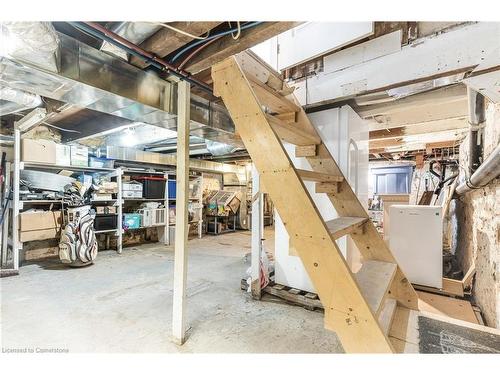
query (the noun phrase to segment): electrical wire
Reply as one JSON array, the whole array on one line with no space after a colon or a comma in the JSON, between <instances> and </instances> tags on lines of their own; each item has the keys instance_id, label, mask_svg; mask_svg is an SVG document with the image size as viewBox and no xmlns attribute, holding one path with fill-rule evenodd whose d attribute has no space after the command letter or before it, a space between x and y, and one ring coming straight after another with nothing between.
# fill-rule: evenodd
<instances>
[{"instance_id":1,"label":"electrical wire","mask_svg":"<svg viewBox=\"0 0 500 375\"><path fill-rule=\"evenodd\" d=\"M238 28L235 28L228 30L208 37L207 39L203 40L199 40L193 43L192 43L185 47L181 50L171 59L171 63L175 62L176 60L186 52L191 49L209 40L222 36L234 33L236 31L238 31ZM246 24L242 26L240 26L240 33L242 29L243 30L256 26L262 23L264 23L260 21L254 21L256 22L251 22Z\"/></svg>"},{"instance_id":2,"label":"electrical wire","mask_svg":"<svg viewBox=\"0 0 500 375\"><path fill-rule=\"evenodd\" d=\"M198 48L192 52L179 64L178 69L182 69L191 58L200 52L200 51L208 46L214 42L220 39L221 38L219 35L219 37L212 39L207 42L203 44Z\"/></svg>"},{"instance_id":3,"label":"electrical wire","mask_svg":"<svg viewBox=\"0 0 500 375\"><path fill-rule=\"evenodd\" d=\"M210 31L207 32L205 36L198 36L191 34L187 32L174 27L168 24L156 22L146 22L148 23L164 27L172 30L176 32L184 35L197 40L206 40L210 35Z\"/></svg>"},{"instance_id":4,"label":"electrical wire","mask_svg":"<svg viewBox=\"0 0 500 375\"><path fill-rule=\"evenodd\" d=\"M232 38L235 40L236 40L240 37L241 31L240 21L237 21L237 30L238 28L236 36L232 33L231 34ZM230 21L228 21L229 27L231 28L232 26Z\"/></svg>"}]
</instances>

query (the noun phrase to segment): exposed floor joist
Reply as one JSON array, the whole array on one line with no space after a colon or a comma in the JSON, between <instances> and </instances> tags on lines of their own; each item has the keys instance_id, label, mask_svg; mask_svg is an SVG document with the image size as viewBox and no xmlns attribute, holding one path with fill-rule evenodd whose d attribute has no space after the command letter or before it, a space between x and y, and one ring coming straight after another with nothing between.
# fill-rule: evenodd
<instances>
[{"instance_id":1,"label":"exposed floor joist","mask_svg":"<svg viewBox=\"0 0 500 375\"><path fill-rule=\"evenodd\" d=\"M189 36L164 27L140 44L140 47L161 57L164 57L193 40L193 38ZM220 24L220 22L173 22L168 24L190 34L201 36ZM130 61L131 63L141 68L148 67L149 63L132 55Z\"/></svg>"},{"instance_id":2,"label":"exposed floor joist","mask_svg":"<svg viewBox=\"0 0 500 375\"><path fill-rule=\"evenodd\" d=\"M300 24L302 22L265 22L242 32L242 34L238 40L234 40L231 35L224 36L203 50L196 56L192 60L185 68L188 72L195 74L200 72L223 60L228 57L238 53L258 44L268 39Z\"/></svg>"},{"instance_id":3,"label":"exposed floor joist","mask_svg":"<svg viewBox=\"0 0 500 375\"><path fill-rule=\"evenodd\" d=\"M499 25L494 23L475 23L452 29L436 37L432 36L416 40L412 43L402 48L400 52L387 55L364 63L351 66L341 71L332 73L324 72L312 77L307 80L307 90L305 81L296 82L296 94L303 105L313 103L324 105L361 94L382 91L411 84L471 71L486 58L490 51L498 46ZM379 74L380 71L390 71L392 74Z\"/></svg>"},{"instance_id":4,"label":"exposed floor joist","mask_svg":"<svg viewBox=\"0 0 500 375\"><path fill-rule=\"evenodd\" d=\"M422 134L436 133L451 130L457 130L466 129L468 125L466 118L458 118L456 119L452 119L432 121L413 124L406 126L402 126L393 128L370 131L369 134L369 139L372 141L386 139L400 138L401 137Z\"/></svg>"}]
</instances>

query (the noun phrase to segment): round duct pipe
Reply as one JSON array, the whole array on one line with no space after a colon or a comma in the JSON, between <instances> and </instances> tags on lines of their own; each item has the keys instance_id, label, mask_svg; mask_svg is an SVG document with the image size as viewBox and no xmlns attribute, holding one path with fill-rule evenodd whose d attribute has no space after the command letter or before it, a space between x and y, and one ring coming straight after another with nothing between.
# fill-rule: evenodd
<instances>
[{"instance_id":1,"label":"round duct pipe","mask_svg":"<svg viewBox=\"0 0 500 375\"><path fill-rule=\"evenodd\" d=\"M455 191L457 195L461 195L475 189L483 187L488 184L492 180L500 175L500 143L486 160L482 163L472 175L471 177L467 179L457 187Z\"/></svg>"},{"instance_id":2,"label":"round duct pipe","mask_svg":"<svg viewBox=\"0 0 500 375\"><path fill-rule=\"evenodd\" d=\"M209 140L205 140L205 144L207 149L212 155L216 156L220 156L232 153L237 150L231 145L227 144Z\"/></svg>"}]
</instances>

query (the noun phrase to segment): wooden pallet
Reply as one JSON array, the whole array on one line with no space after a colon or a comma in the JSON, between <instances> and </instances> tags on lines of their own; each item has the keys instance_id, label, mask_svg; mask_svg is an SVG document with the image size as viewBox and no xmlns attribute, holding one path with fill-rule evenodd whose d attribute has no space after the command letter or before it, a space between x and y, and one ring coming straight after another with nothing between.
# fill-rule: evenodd
<instances>
[{"instance_id":1,"label":"wooden pallet","mask_svg":"<svg viewBox=\"0 0 500 375\"><path fill-rule=\"evenodd\" d=\"M212 67L214 94L221 97L250 156L287 230L292 245L296 250L325 308L325 328L335 331L346 352L394 352L394 347L388 337L386 327L391 320L397 304L418 310L418 297L387 246L368 217L367 213L316 130L280 75L273 71L253 54L246 52L226 59ZM363 256L364 261L360 270L353 274L334 240L346 235L350 236ZM304 184L305 180L315 182L316 192L327 194L339 217L329 221L324 220ZM308 170L296 169L281 142L294 143L296 156L306 158L312 169Z\"/></svg>"},{"instance_id":2,"label":"wooden pallet","mask_svg":"<svg viewBox=\"0 0 500 375\"><path fill-rule=\"evenodd\" d=\"M315 311L313 310L319 309L324 310L323 306L317 294L293 288L279 284L271 283L263 289L262 292L272 295L281 299L294 305L300 306L308 310ZM248 284L246 280L242 278L241 283L241 289L247 292L248 288Z\"/></svg>"}]
</instances>

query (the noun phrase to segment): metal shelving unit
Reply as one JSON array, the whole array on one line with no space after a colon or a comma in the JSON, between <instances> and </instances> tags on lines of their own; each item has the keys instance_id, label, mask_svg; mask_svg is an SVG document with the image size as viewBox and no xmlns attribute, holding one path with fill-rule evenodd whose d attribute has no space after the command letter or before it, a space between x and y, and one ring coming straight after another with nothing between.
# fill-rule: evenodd
<instances>
[{"instance_id":1,"label":"metal shelving unit","mask_svg":"<svg viewBox=\"0 0 500 375\"><path fill-rule=\"evenodd\" d=\"M2 254L5 259L9 245L12 249L13 269L19 271L19 252L23 249L23 244L20 240L19 227L19 216L25 206L53 204L61 205L64 210L64 204L62 200L53 199L35 200L34 199L24 200L20 200L20 174L22 170L41 170L59 172L57 171L66 170L76 172L83 172L102 173L117 179L118 191L116 201L122 200L121 187L121 169L99 168L78 166L64 165L48 164L33 162L25 162L20 160L21 150L21 132L18 128L14 128L14 159L10 167L13 171L12 178L12 185L13 195L12 200L9 204L11 215L12 224L11 229L11 238L6 241L2 241ZM121 254L122 246L122 231L120 229L122 225L122 205L117 205L118 222L116 229L103 231L96 231L96 234L109 234L114 232L117 236L117 251ZM8 224L9 220L5 220L3 234L4 238L8 236ZM107 202L105 200L96 202Z\"/></svg>"},{"instance_id":2,"label":"metal shelving unit","mask_svg":"<svg viewBox=\"0 0 500 375\"><path fill-rule=\"evenodd\" d=\"M165 193L163 198L156 199L154 198L121 198L121 203L122 211L123 213L123 205L127 202L162 202L165 208L165 213L166 223L163 225L154 225L146 227L142 226L138 228L131 228L125 229L128 230L135 230L151 228L157 228L158 238L159 242L161 242L166 245L170 244L169 222L168 215L169 214L168 207L169 200L168 197L168 172L163 172L143 170L135 170L123 169L123 175L130 174L151 175L164 176L165 180ZM126 231L122 229L122 233ZM123 184L123 181L120 183Z\"/></svg>"},{"instance_id":3,"label":"metal shelving unit","mask_svg":"<svg viewBox=\"0 0 500 375\"><path fill-rule=\"evenodd\" d=\"M126 232L123 228L123 219L124 207L127 202L148 202L157 201L162 202L165 208L166 223L162 225L156 225L131 229L130 230L157 228L159 241L167 245L170 244L170 228L175 227L175 223L170 221L169 213L170 203L177 201L169 198L169 176L175 173L167 171L129 169L124 166L116 168L100 168L66 165L50 164L20 161L21 149L21 132L17 127L14 131L14 161L7 164L7 181L4 194L8 194L12 186L12 198L8 203L8 209L11 215L7 214L2 227L2 265L5 266L7 259L8 249L12 249L12 258L14 272L19 270L19 252L23 249L23 244L20 240L19 225L19 215L27 207L43 205L53 205L58 208L65 209L65 203L60 199L32 199L20 200L20 179L21 171L26 169L46 171L56 173L65 170L76 172L101 173L116 179L118 190L116 198L103 200L97 199L90 200L90 204L94 207L100 204L112 205L116 207L117 223L117 229L94 231L98 235L105 235L107 245L111 236L117 236L117 252L122 253L123 234ZM165 176L165 195L162 199L140 198L123 198L123 178L124 174L161 176ZM198 235L201 239L203 232L202 175L190 176L190 180L200 179L197 195L189 198L190 204L200 204L194 219L188 223L198 225ZM9 227L11 230L9 235Z\"/></svg>"},{"instance_id":4,"label":"metal shelving unit","mask_svg":"<svg viewBox=\"0 0 500 375\"><path fill-rule=\"evenodd\" d=\"M198 189L198 193L196 197L190 197L187 199L191 202L198 202L199 206L196 210L198 211L197 217L195 219L188 222L189 225L194 224L198 225L197 231L198 229L198 237L202 239L203 231L203 212L202 214L203 206L202 198L203 190L202 192L203 181L203 177L201 174L200 176L196 175L191 175L189 180L199 179L200 188ZM170 217L168 217L168 226L175 227L175 220L172 222L170 222ZM176 198L168 198L169 202L176 202ZM168 180L167 182L167 190L168 188ZM167 198L168 196L168 190L167 192ZM169 207L170 209L170 204Z\"/></svg>"}]
</instances>

